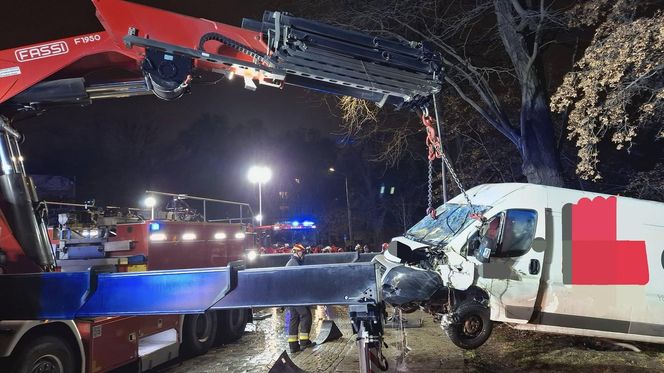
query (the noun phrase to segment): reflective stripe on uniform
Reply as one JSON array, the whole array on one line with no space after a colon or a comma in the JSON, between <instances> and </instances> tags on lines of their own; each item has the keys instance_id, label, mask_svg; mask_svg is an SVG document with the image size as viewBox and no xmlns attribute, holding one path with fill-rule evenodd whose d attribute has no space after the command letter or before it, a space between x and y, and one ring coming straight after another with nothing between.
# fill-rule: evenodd
<instances>
[{"instance_id":1,"label":"reflective stripe on uniform","mask_svg":"<svg viewBox=\"0 0 664 373\"><path fill-rule=\"evenodd\" d=\"M288 342L297 342L298 340L298 336L296 335L289 335L288 338Z\"/></svg>"},{"instance_id":2,"label":"reflective stripe on uniform","mask_svg":"<svg viewBox=\"0 0 664 373\"><path fill-rule=\"evenodd\" d=\"M302 340L308 340L309 338L309 337L308 333L301 333L299 334L299 338L302 342Z\"/></svg>"}]
</instances>

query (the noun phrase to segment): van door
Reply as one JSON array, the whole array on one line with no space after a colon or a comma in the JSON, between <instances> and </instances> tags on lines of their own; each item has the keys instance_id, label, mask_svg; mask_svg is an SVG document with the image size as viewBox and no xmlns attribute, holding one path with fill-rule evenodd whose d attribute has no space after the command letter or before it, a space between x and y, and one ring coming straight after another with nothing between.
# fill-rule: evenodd
<instances>
[{"instance_id":1,"label":"van door","mask_svg":"<svg viewBox=\"0 0 664 373\"><path fill-rule=\"evenodd\" d=\"M498 214L494 219L500 219L498 243L491 254L489 263L484 263L478 266L479 279L478 284L487 290L490 294L491 319L497 321L506 321L518 323L527 323L531 318L538 294L546 245L545 240L545 218L543 212L539 214L536 210L522 209L509 209Z\"/></svg>"}]
</instances>

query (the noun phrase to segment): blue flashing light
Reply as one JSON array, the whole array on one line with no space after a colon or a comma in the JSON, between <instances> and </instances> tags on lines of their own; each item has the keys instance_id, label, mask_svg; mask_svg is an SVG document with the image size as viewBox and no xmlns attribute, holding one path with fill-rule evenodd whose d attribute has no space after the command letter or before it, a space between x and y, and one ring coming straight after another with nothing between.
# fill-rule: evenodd
<instances>
[{"instance_id":1,"label":"blue flashing light","mask_svg":"<svg viewBox=\"0 0 664 373\"><path fill-rule=\"evenodd\" d=\"M305 221L301 224L305 227L310 227L314 226L314 222L310 221Z\"/></svg>"},{"instance_id":2,"label":"blue flashing light","mask_svg":"<svg viewBox=\"0 0 664 373\"><path fill-rule=\"evenodd\" d=\"M294 227L296 227L300 226L300 222L298 221L294 221L290 224Z\"/></svg>"},{"instance_id":3,"label":"blue flashing light","mask_svg":"<svg viewBox=\"0 0 664 373\"><path fill-rule=\"evenodd\" d=\"M156 222L152 222L154 223L150 223L149 230L152 232L159 231L161 228L160 224Z\"/></svg>"}]
</instances>

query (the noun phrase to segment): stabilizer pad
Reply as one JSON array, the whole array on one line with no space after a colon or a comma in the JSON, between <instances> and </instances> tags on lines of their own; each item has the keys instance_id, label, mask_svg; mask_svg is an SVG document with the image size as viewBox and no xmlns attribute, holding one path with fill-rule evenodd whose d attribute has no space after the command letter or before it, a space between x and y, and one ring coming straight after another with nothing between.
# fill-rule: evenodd
<instances>
[{"instance_id":1,"label":"stabilizer pad","mask_svg":"<svg viewBox=\"0 0 664 373\"><path fill-rule=\"evenodd\" d=\"M317 346L326 342L336 340L344 336L333 320L323 320L319 333L314 342Z\"/></svg>"},{"instance_id":2,"label":"stabilizer pad","mask_svg":"<svg viewBox=\"0 0 664 373\"><path fill-rule=\"evenodd\" d=\"M269 373L305 373L305 371L296 366L293 362L288 355L285 350L279 357L273 365L269 371Z\"/></svg>"}]
</instances>

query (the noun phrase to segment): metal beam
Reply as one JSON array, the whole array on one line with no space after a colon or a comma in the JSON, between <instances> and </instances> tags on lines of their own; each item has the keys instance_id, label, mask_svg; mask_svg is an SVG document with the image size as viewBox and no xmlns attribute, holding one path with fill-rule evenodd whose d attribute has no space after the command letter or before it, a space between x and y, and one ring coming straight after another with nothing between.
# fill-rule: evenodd
<instances>
[{"instance_id":1,"label":"metal beam","mask_svg":"<svg viewBox=\"0 0 664 373\"><path fill-rule=\"evenodd\" d=\"M237 287L213 306L212 309L313 305L348 305L368 302L375 303L379 301L376 269L373 263L357 263L295 266L271 268L250 269L239 271Z\"/></svg>"},{"instance_id":2,"label":"metal beam","mask_svg":"<svg viewBox=\"0 0 664 373\"><path fill-rule=\"evenodd\" d=\"M347 305L365 303L376 303L380 301L375 264L368 262L315 265L237 270L233 267L117 273L73 272L56 272L0 276L0 298L5 303L0 309L0 320L25 319L46 320L66 320L78 318L105 316L200 313L210 308L217 309L309 305Z\"/></svg>"},{"instance_id":3,"label":"metal beam","mask_svg":"<svg viewBox=\"0 0 664 373\"><path fill-rule=\"evenodd\" d=\"M46 320L69 320L83 317L191 313L203 312L229 292L236 272L232 267L202 269L115 273L75 272L57 272L26 274L8 274L0 275L0 297L3 301L3 305L0 309L0 320Z\"/></svg>"}]
</instances>

